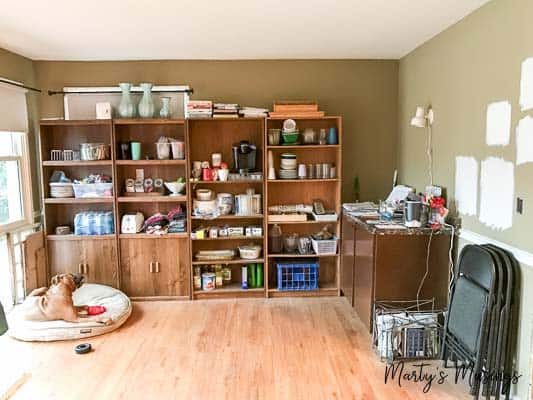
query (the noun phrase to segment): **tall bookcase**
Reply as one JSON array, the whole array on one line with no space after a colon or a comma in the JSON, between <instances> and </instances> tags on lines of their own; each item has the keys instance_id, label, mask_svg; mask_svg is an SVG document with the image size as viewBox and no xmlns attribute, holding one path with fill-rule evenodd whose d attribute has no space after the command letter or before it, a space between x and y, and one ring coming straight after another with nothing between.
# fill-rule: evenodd
<instances>
[{"instance_id":1,"label":"tall bookcase","mask_svg":"<svg viewBox=\"0 0 533 400\"><path fill-rule=\"evenodd\" d=\"M272 150L276 172L279 171L281 153L288 153L296 154L297 164L331 163L336 169L335 179L287 179L266 180L267 207L285 204L312 204L315 199L321 200L326 210L333 210L340 216L341 209L342 145L342 123L340 117L323 117L321 118L294 118L301 133L305 128L310 128L317 132L324 128L327 133L330 128L337 128L338 144L334 145L288 145L266 146L267 153ZM310 255L278 254L268 254L268 297L291 296L330 296L339 294L339 250L337 245L337 254L324 256ZM310 291L278 291L276 283L276 271L275 264L277 260L296 259L314 259L319 257L319 289ZM335 222L323 222L311 220L295 222L272 222L267 219L269 232L274 223L281 227L283 234L293 233L310 235L318 231L326 225L330 225L336 236L340 239L340 218ZM283 122L286 118L267 118L267 129L281 129Z\"/></svg>"},{"instance_id":2,"label":"tall bookcase","mask_svg":"<svg viewBox=\"0 0 533 400\"><path fill-rule=\"evenodd\" d=\"M293 255L268 253L268 233L273 224L268 222L267 210L269 205L310 203L315 199L323 200L326 209L341 211L342 125L340 116L308 119L296 118L299 128L327 129L337 127L339 145L325 145L267 146L267 129L281 127L283 119L267 118L211 119L127 119L72 121L42 121L40 130L41 162L45 244L47 252L47 268L48 276L63 272L80 272L86 274L87 282L97 282L120 288L134 299L187 299L251 297L306 296L339 295L339 255L320 256L319 290L303 292L277 291L274 267L276 260L312 257ZM246 140L257 146L257 166L264 179L252 181L206 181L194 182L190 181L192 161L209 161L212 153L221 153L224 161L231 165L231 147L242 140ZM198 250L237 249L240 244L260 244L263 248L260 258L255 260L236 259L219 263L232 269L232 283L214 291L193 290L193 269L197 266L214 263L195 260L194 255ZM192 215L193 196L197 188L209 188L218 193L240 194L251 188L262 195L262 214L251 216L224 215L215 220L206 221ZM120 234L120 221L124 213L140 211L147 217L157 212L165 213L180 203L187 211L187 232L163 235ZM110 175L113 179L113 197L92 199L50 198L49 181L54 170L62 170L71 178L80 178L93 173ZM273 152L277 169L280 153L289 151L297 155L298 163L334 163L337 169L336 178L330 179L268 181L266 163L269 149ZM143 169L146 177L158 177L171 181L184 176L187 180L186 194L178 197L162 196L129 197L124 195L124 179L135 177L137 169ZM115 234L91 236L55 235L55 227L59 225L72 225L75 214L84 210L104 210L113 212L115 223ZM111 146L110 160L94 161L51 161L49 152L54 149L77 149L81 143L105 143ZM258 225L263 228L263 237L239 237L192 240L189 233L201 225L227 225L239 226ZM185 160L155 160L155 143L161 135L185 141ZM241 266L250 263L262 263L264 267L264 287L245 290L240 289ZM326 224L332 225L336 235L340 238L339 222L306 221L302 222L279 223L285 233L314 233ZM120 154L120 142L141 141L142 160L122 160Z\"/></svg>"}]
</instances>

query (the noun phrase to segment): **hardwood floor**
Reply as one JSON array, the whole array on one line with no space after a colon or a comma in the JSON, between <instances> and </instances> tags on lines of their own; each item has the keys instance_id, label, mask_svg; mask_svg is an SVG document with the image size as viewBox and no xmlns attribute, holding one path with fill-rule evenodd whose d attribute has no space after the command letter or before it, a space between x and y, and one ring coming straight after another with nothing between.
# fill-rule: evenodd
<instances>
[{"instance_id":1,"label":"hardwood floor","mask_svg":"<svg viewBox=\"0 0 533 400\"><path fill-rule=\"evenodd\" d=\"M440 399L468 399L465 386L453 384L453 371L449 370L448 382L442 385L434 382L428 394L422 392L424 384L390 382L384 383L385 364L381 363L371 349L369 335L343 298L282 298L268 299L211 300L190 302L136 302L130 320L120 329L110 334L85 340L93 345L93 352L82 356L74 354L73 347L81 341L30 344L16 341L5 336L0 338L1 371L0 380L7 375L17 375L18 385L12 399L258 399ZM427 371L434 372L439 363Z\"/></svg>"}]
</instances>

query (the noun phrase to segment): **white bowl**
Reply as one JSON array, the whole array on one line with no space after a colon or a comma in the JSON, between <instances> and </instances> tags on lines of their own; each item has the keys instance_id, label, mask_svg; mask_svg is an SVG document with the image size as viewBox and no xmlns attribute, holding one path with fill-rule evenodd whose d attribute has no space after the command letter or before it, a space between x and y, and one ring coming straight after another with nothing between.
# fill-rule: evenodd
<instances>
[{"instance_id":1,"label":"white bowl","mask_svg":"<svg viewBox=\"0 0 533 400\"><path fill-rule=\"evenodd\" d=\"M174 181L175 182L166 182L164 183L166 188L174 195L178 195L183 193L184 190L187 183Z\"/></svg>"}]
</instances>

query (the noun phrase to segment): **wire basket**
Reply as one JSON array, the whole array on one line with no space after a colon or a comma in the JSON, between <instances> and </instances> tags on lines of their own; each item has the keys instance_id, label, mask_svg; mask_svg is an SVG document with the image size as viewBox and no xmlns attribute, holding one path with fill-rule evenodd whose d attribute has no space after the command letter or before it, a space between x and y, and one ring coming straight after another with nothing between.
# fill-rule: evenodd
<instances>
[{"instance_id":1,"label":"wire basket","mask_svg":"<svg viewBox=\"0 0 533 400\"><path fill-rule=\"evenodd\" d=\"M434 300L376 302L374 306L373 346L382 361L392 362L403 359L434 359L439 357L442 340L443 329L441 323L443 311L434 309Z\"/></svg>"}]
</instances>

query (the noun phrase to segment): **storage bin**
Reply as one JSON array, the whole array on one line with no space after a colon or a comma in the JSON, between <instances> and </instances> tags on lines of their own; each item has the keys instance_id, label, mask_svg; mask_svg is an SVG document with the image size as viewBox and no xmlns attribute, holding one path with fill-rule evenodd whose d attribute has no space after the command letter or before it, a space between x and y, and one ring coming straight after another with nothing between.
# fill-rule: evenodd
<instances>
[{"instance_id":1,"label":"storage bin","mask_svg":"<svg viewBox=\"0 0 533 400\"><path fill-rule=\"evenodd\" d=\"M52 183L49 183L50 191L50 197L55 198L69 198L74 197L73 184L71 183L61 183L56 182Z\"/></svg>"},{"instance_id":2,"label":"storage bin","mask_svg":"<svg viewBox=\"0 0 533 400\"><path fill-rule=\"evenodd\" d=\"M114 217L112 211L85 211L76 214L74 220L74 231L75 235L106 235L114 233Z\"/></svg>"},{"instance_id":3,"label":"storage bin","mask_svg":"<svg viewBox=\"0 0 533 400\"><path fill-rule=\"evenodd\" d=\"M335 236L333 239L327 240L316 240L313 238L311 238L312 245L314 252L318 255L335 255L337 251L337 239Z\"/></svg>"},{"instance_id":4,"label":"storage bin","mask_svg":"<svg viewBox=\"0 0 533 400\"><path fill-rule=\"evenodd\" d=\"M287 261L283 262L276 262L277 276L277 290L284 291L318 290L319 265L318 261L305 262L292 261Z\"/></svg>"},{"instance_id":5,"label":"storage bin","mask_svg":"<svg viewBox=\"0 0 533 400\"><path fill-rule=\"evenodd\" d=\"M95 183L93 184L72 184L74 192L74 196L77 198L90 198L113 197L113 183Z\"/></svg>"},{"instance_id":6,"label":"storage bin","mask_svg":"<svg viewBox=\"0 0 533 400\"><path fill-rule=\"evenodd\" d=\"M101 143L82 143L80 146L80 157L82 161L106 160L110 159L110 145L105 144Z\"/></svg>"}]
</instances>

